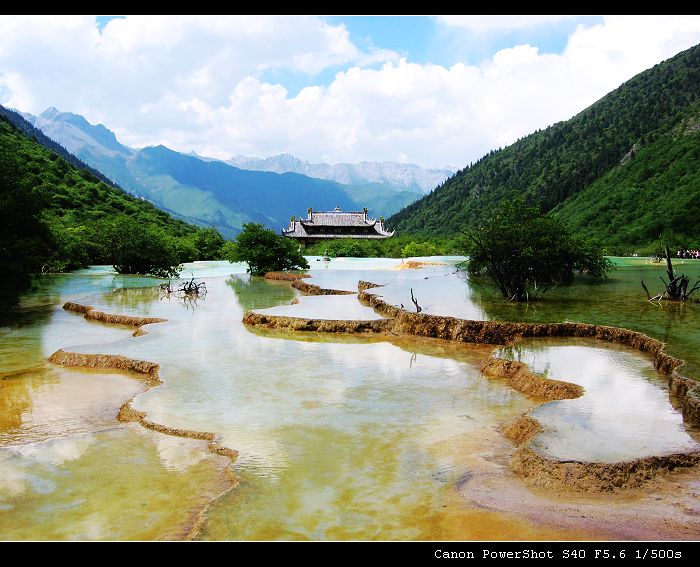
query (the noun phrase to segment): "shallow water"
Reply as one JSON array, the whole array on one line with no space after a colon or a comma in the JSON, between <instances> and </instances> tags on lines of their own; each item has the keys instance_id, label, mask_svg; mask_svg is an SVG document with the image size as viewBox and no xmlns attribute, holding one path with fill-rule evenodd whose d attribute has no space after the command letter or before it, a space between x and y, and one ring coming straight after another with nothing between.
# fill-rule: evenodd
<instances>
[{"instance_id":1,"label":"shallow water","mask_svg":"<svg viewBox=\"0 0 700 567\"><path fill-rule=\"evenodd\" d=\"M477 365L492 349L404 338L388 342L348 337L299 336L244 328L240 320L248 309L267 309L292 316L355 319L377 317L352 296L302 297L286 283L250 278L241 265L213 262L189 264L183 275L206 279L209 294L195 303L160 296L152 279L115 276L104 268L46 278L17 315L0 323L1 388L0 393L0 464L7 473L0 476L0 535L6 538L90 538L173 537L172 526L184 526L204 497L222 488L222 459L207 454L201 442L169 437L112 421L120 404L144 388L139 379L111 373L74 372L49 366L45 359L57 349L120 354L161 363L165 384L136 396L133 407L147 413L149 420L177 428L215 432L224 444L239 451L236 469L241 485L212 506L201 537L215 539L294 539L567 538L573 534L548 530L502 514L466 508L455 489L478 457L509 446L496 429L504 420L531 408L533 403L503 383L483 378ZM615 324L615 314L629 326L670 341L670 351L697 364L698 326L691 325L700 306L669 308L648 306L635 279L659 267L624 266L609 283L598 286L581 284L550 294L551 300L526 309L508 306L484 288L470 285L455 271L453 258L444 258L448 265L396 271L396 259L338 259L328 263L311 261L314 284L329 288L355 290L360 279L386 285L375 290L391 302L411 307L410 289L426 312L473 318L492 317L527 320L578 320ZM578 344L571 346L523 347L519 355L566 375L568 359L593 361L567 380L586 379L591 398L538 406L536 415L553 430L537 439L543 451L605 460L683 445L686 434L647 358L627 349ZM166 317L169 322L147 326L148 335L133 339L130 329L106 327L59 308L68 299L111 312ZM614 383L634 392L624 420L604 396L606 382L600 377L611 372L622 377ZM636 440L641 418L653 412L664 434L648 446ZM600 447L590 442L610 420L623 448ZM123 521L124 512L139 507L141 524ZM595 307L598 301L613 302L614 308ZM46 510L62 510L55 518L46 516ZM132 481L137 475L144 478L143 488ZM170 498L175 489L184 497ZM585 370L603 368L598 375Z\"/></svg>"},{"instance_id":2,"label":"shallow water","mask_svg":"<svg viewBox=\"0 0 700 567\"><path fill-rule=\"evenodd\" d=\"M526 305L515 305L501 301L491 290L482 285L474 286L472 297L490 319L542 322L562 321L583 322L619 326L639 331L667 343L669 353L685 360L689 364L682 370L695 377L700 377L700 305L668 302L650 304L647 300L639 281L645 281L652 294L662 292L664 287L659 277L667 279L664 266L660 264L653 264L642 258L613 259L618 266L603 283L588 282L585 278L573 285L554 289L547 293L544 300ZM687 260L674 263L677 273L684 273L691 276L691 282L695 282L700 276L700 261Z\"/></svg>"},{"instance_id":3,"label":"shallow water","mask_svg":"<svg viewBox=\"0 0 700 567\"><path fill-rule=\"evenodd\" d=\"M363 305L357 300L356 295L330 295L328 296L305 296L300 303L292 305L284 305L263 309L256 310L256 312L278 316L320 319L361 320L377 320L383 318L371 308Z\"/></svg>"},{"instance_id":4,"label":"shallow water","mask_svg":"<svg viewBox=\"0 0 700 567\"><path fill-rule=\"evenodd\" d=\"M499 349L498 356L524 362L534 371L552 379L574 382L584 387L585 394L578 399L548 402L534 409L531 414L544 426L544 431L536 436L531 446L546 455L562 460L576 460L610 462L648 456L700 450L700 445L694 440L684 424L682 417L670 404L666 382L660 379L648 357L640 353L611 345L602 346L599 342L580 340L568 340L563 345L551 340L526 342L514 347Z\"/></svg>"},{"instance_id":5,"label":"shallow water","mask_svg":"<svg viewBox=\"0 0 700 567\"><path fill-rule=\"evenodd\" d=\"M157 539L163 537L184 537L196 511L220 490L225 481L220 466L206 450L204 443L152 433L134 425L67 437L60 437L39 443L0 449L0 534L3 539L68 539L72 540L117 539Z\"/></svg>"}]
</instances>

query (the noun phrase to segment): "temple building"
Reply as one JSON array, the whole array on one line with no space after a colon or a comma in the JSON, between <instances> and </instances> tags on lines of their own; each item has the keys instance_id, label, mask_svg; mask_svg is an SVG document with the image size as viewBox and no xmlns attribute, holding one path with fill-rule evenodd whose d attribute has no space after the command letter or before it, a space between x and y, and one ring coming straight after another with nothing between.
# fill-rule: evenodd
<instances>
[{"instance_id":1,"label":"temple building","mask_svg":"<svg viewBox=\"0 0 700 567\"><path fill-rule=\"evenodd\" d=\"M297 219L292 217L288 228L282 230L282 236L297 239L305 245L310 245L323 240L341 238L382 239L394 236L394 231L388 232L384 226L383 218L378 220L368 218L368 211L366 207L360 212L345 212L337 208L332 211L317 212L309 207L306 219Z\"/></svg>"}]
</instances>

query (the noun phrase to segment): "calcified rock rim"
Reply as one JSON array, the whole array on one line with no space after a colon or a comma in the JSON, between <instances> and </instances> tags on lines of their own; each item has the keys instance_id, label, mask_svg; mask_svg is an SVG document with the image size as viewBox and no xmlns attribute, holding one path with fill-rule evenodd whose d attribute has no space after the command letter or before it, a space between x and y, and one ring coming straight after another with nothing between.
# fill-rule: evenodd
<instances>
[{"instance_id":1,"label":"calcified rock rim","mask_svg":"<svg viewBox=\"0 0 700 567\"><path fill-rule=\"evenodd\" d=\"M524 413L512 420L508 421L501 426L501 430L507 438L517 445L522 445L527 443L538 433L543 430L542 424L527 413Z\"/></svg>"},{"instance_id":2,"label":"calcified rock rim","mask_svg":"<svg viewBox=\"0 0 700 567\"><path fill-rule=\"evenodd\" d=\"M310 284L300 279L296 279L292 282L291 286L296 289L307 295L353 295L357 292L352 291L321 288L321 287L314 284Z\"/></svg>"},{"instance_id":3,"label":"calcified rock rim","mask_svg":"<svg viewBox=\"0 0 700 567\"><path fill-rule=\"evenodd\" d=\"M641 457L633 460L610 463L555 459L542 455L529 446L530 442L543 428L540 422L526 412L503 425L502 430L505 436L518 446L510 461L510 468L529 484L540 488L579 492L610 492L617 489L628 489L639 488L658 475L695 466L700 464L700 452L678 453L666 455Z\"/></svg>"},{"instance_id":4,"label":"calcified rock rim","mask_svg":"<svg viewBox=\"0 0 700 567\"><path fill-rule=\"evenodd\" d=\"M666 354L664 343L639 332L623 328L583 323L524 323L469 320L410 312L385 302L381 297L366 290L382 286L361 280L358 284L358 300L386 318L378 321L361 321L325 320L266 315L248 311L242 321L249 325L293 331L336 333L368 333L418 336L467 343L509 345L525 338L585 338L625 345L650 355L656 369L668 377L669 393L679 396L684 422L700 424L700 401L697 382L677 372L685 361ZM504 435L520 445L511 460L511 469L530 484L564 490L599 492L638 487L659 474L697 465L700 461L700 452L645 457L629 461L606 463L557 460L538 454L527 445L542 428L541 424L529 415L524 415L504 427ZM507 379L513 387L522 393L550 400L575 398L583 394L583 388L576 384L548 379L532 372L525 364L491 357L484 362L481 369L486 375L497 376ZM308 286L307 293L314 293L318 286Z\"/></svg>"},{"instance_id":5,"label":"calcified rock rim","mask_svg":"<svg viewBox=\"0 0 700 567\"><path fill-rule=\"evenodd\" d=\"M119 408L117 420L124 423L133 422L139 423L144 428L160 433L180 437L208 441L207 448L213 454L223 456L229 459L230 463L226 470L230 484L227 488L210 500L196 515L186 535L186 539L190 540L196 538L204 523L206 513L213 503L236 487L238 483L238 479L233 470L232 466L238 456L238 452L220 444L217 440L214 433L175 428L154 422L148 419L146 413L134 409L131 404L135 400L133 396ZM57 365L76 368L99 369L113 369L137 374L144 377L147 390L163 383L160 377L160 364L148 361L133 359L122 355L102 354L92 354L69 352L60 349L49 356L49 362Z\"/></svg>"},{"instance_id":6,"label":"calcified rock rim","mask_svg":"<svg viewBox=\"0 0 700 567\"><path fill-rule=\"evenodd\" d=\"M300 279L307 278L311 278L310 274L294 272L273 271L265 273L264 278L269 280L290 281L294 281Z\"/></svg>"},{"instance_id":7,"label":"calcified rock rim","mask_svg":"<svg viewBox=\"0 0 700 567\"><path fill-rule=\"evenodd\" d=\"M278 329L288 331L317 332L326 333L347 333L351 334L364 333L387 333L391 331L392 321L387 319L367 320L339 320L317 319L268 315L249 311L244 315L243 323L248 325L272 329Z\"/></svg>"},{"instance_id":8,"label":"calcified rock rim","mask_svg":"<svg viewBox=\"0 0 700 567\"><path fill-rule=\"evenodd\" d=\"M294 272L274 271L265 273L264 278L269 280L286 281L291 282L292 287L307 295L353 295L357 292L352 291L321 288L322 287L301 280L311 278L310 274Z\"/></svg>"},{"instance_id":9,"label":"calcified rock rim","mask_svg":"<svg viewBox=\"0 0 700 567\"><path fill-rule=\"evenodd\" d=\"M700 452L683 453L655 456L649 456L627 461L608 463L571 460L558 460L544 456L526 445L516 449L510 463L511 470L520 476L529 484L540 488L592 493L611 492L617 489L628 489L639 488L659 475L700 465Z\"/></svg>"},{"instance_id":10,"label":"calcified rock rim","mask_svg":"<svg viewBox=\"0 0 700 567\"><path fill-rule=\"evenodd\" d=\"M142 328L144 325L167 322L167 318L145 317L106 313L95 310L93 306L79 304L72 302L66 302L63 306L63 310L83 314L85 319L98 321L107 324L122 326L136 327L133 336L141 336L147 334Z\"/></svg>"},{"instance_id":11,"label":"calcified rock rim","mask_svg":"<svg viewBox=\"0 0 700 567\"><path fill-rule=\"evenodd\" d=\"M533 373L525 363L492 357L490 357L483 361L480 367L480 371L487 376L505 378L514 389L528 395L549 400L575 399L583 395L584 391L582 386L568 382L550 379L540 374Z\"/></svg>"},{"instance_id":12,"label":"calcified rock rim","mask_svg":"<svg viewBox=\"0 0 700 567\"><path fill-rule=\"evenodd\" d=\"M678 370L685 362L665 353L665 343L637 331L616 327L583 323L524 323L468 320L420 313L412 313L387 303L377 295L367 292L366 282L359 282L358 300L372 307L378 313L393 320L391 332L398 334L410 334L459 342L501 345L509 345L525 338L585 338L625 345L651 356L656 369L667 376L670 393L677 395L680 402L684 420L690 423L700 423L700 399L698 395L699 382L682 375Z\"/></svg>"}]
</instances>

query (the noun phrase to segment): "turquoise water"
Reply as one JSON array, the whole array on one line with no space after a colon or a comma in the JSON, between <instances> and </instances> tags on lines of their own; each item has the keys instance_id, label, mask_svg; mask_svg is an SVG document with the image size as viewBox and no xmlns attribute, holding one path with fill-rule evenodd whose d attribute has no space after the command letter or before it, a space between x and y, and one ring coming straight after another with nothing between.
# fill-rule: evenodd
<instances>
[{"instance_id":1,"label":"turquoise water","mask_svg":"<svg viewBox=\"0 0 700 567\"><path fill-rule=\"evenodd\" d=\"M491 512L465 507L453 488L483 454L509 449L497 428L502 422L532 408L533 403L504 384L484 378L477 368L492 349L399 337L388 342L365 338L292 335L245 328L240 321L247 309L268 310L293 316L355 319L376 316L352 296L303 297L286 283L249 277L243 265L209 262L188 265L183 275L206 279L209 294L195 303L160 296L153 279L118 276L101 267L69 275L46 277L18 313L0 323L1 377L0 410L0 535L6 538L84 538L175 537L172 526L185 526L204 497L221 489L223 463L205 452L201 442L172 438L113 421L120 404L135 395L133 407L147 413L150 420L178 428L215 432L224 444L240 452L236 467L241 485L211 507L202 537L212 539L427 539L485 537L552 538L572 536ZM630 326L669 341L670 350L698 365L697 305L650 307L637 287L640 274L652 280L659 266L622 266L608 283L596 286L581 283L546 296L547 300L528 307L507 305L485 287L468 282L454 269L455 258L441 258L447 265L396 271L397 259L335 259L329 263L311 262L312 283L329 288L355 290L360 279L386 285L376 290L391 302L411 307L411 288L426 313L527 320L582 320ZM648 359L632 351L595 344L527 346L517 354L571 382L580 379L592 396L534 408L549 432L535 440L546 453L606 460L692 445ZM120 354L161 363L165 384L146 392L140 379L112 373L77 372L51 367L45 359L57 349ZM133 338L129 329L94 324L59 307L69 299L111 312L168 318L168 323L147 326L147 336ZM631 393L623 417L604 395L608 386L619 398L621 383ZM612 435L619 446L592 443L601 435ZM654 443L645 445L640 430L655 432ZM127 511L139 521L124 522Z\"/></svg>"}]
</instances>

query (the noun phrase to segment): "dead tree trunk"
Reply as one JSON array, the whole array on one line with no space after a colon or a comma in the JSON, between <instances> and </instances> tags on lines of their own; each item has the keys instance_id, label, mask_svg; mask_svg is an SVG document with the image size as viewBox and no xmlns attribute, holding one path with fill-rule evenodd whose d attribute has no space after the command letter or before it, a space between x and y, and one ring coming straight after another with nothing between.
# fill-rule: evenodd
<instances>
[{"instance_id":1,"label":"dead tree trunk","mask_svg":"<svg viewBox=\"0 0 700 567\"><path fill-rule=\"evenodd\" d=\"M414 304L416 308L416 312L419 313L423 310L422 309L419 305L417 300L414 296L412 287L410 291L411 293L411 299Z\"/></svg>"},{"instance_id":2,"label":"dead tree trunk","mask_svg":"<svg viewBox=\"0 0 700 567\"><path fill-rule=\"evenodd\" d=\"M669 299L680 299L681 293L680 286L685 276L676 276L672 265L668 244L665 247L665 253L666 267L669 280L666 291L664 293Z\"/></svg>"},{"instance_id":3,"label":"dead tree trunk","mask_svg":"<svg viewBox=\"0 0 700 567\"><path fill-rule=\"evenodd\" d=\"M659 276L665 287L664 291L659 295L652 297L643 281L641 283L649 301L660 301L664 299L679 301L685 301L689 299L692 294L700 288L700 281L697 282L689 292L688 289L690 278L684 274L676 275L672 263L668 245L665 245L665 253L666 267L668 282L661 276Z\"/></svg>"}]
</instances>

